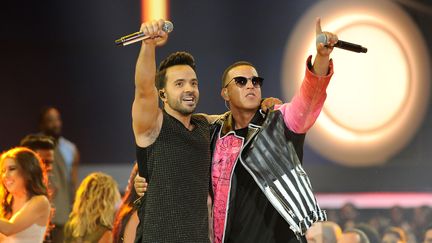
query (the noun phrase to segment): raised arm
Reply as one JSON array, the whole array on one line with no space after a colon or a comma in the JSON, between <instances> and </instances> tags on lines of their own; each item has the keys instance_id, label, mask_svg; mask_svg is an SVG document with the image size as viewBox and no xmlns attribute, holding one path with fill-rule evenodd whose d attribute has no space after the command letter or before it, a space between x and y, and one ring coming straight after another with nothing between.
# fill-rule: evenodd
<instances>
[{"instance_id":1,"label":"raised arm","mask_svg":"<svg viewBox=\"0 0 432 243\"><path fill-rule=\"evenodd\" d=\"M162 121L162 113L158 106L158 93L155 84L156 65L155 56L155 50L157 46L161 46L166 42L168 35L162 29L164 22L163 20L158 20L145 23L142 24L140 30L147 36L152 37L143 41L136 65L135 76L135 97L133 102L132 111L133 128L136 142L138 146L145 147L153 143L156 138L159 134Z\"/></svg>"},{"instance_id":2,"label":"raised arm","mask_svg":"<svg viewBox=\"0 0 432 243\"><path fill-rule=\"evenodd\" d=\"M329 72L330 59L330 55L333 50L333 46L337 43L338 39L337 35L334 34L330 32L323 32L321 26L321 20L319 17L316 21L316 36L318 36L323 33L327 36L328 43L324 44L325 43L320 43L316 45L317 53L316 57L314 61L312 70L314 74L318 75L319 76L326 76Z\"/></svg>"},{"instance_id":3,"label":"raised arm","mask_svg":"<svg viewBox=\"0 0 432 243\"><path fill-rule=\"evenodd\" d=\"M333 64L329 57L334 45L338 40L337 36L331 32L322 32L320 19L317 19L316 24L316 34L317 36L323 33L327 35L327 39L329 42L325 45L322 43L317 44L317 53L313 65L310 64L311 57L308 58L305 76L299 91L296 94L290 103L285 104L281 106L277 106L274 108L281 110L284 116L285 124L293 131L300 134L305 133L315 122L323 107L326 96L326 90L333 72Z\"/></svg>"},{"instance_id":4,"label":"raised arm","mask_svg":"<svg viewBox=\"0 0 432 243\"><path fill-rule=\"evenodd\" d=\"M50 205L48 199L44 196L33 196L26 205L16 212L10 220L0 219L0 233L7 236L15 234L29 227L33 224L37 224L40 225L42 221L45 225L47 223L50 213Z\"/></svg>"}]
</instances>

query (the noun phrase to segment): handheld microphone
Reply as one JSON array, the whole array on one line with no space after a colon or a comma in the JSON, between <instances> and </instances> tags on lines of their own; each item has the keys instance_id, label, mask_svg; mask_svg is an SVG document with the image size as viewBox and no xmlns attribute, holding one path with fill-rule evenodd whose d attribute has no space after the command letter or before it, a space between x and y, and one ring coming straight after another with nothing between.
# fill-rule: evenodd
<instances>
[{"instance_id":1,"label":"handheld microphone","mask_svg":"<svg viewBox=\"0 0 432 243\"><path fill-rule=\"evenodd\" d=\"M359 53L366 53L368 49L360 45L351 43L349 42L338 40L338 42L333 46L335 47ZM327 47L327 36L323 33L321 34L319 34L316 38L316 42L317 44L322 43L326 45Z\"/></svg>"},{"instance_id":2,"label":"handheld microphone","mask_svg":"<svg viewBox=\"0 0 432 243\"><path fill-rule=\"evenodd\" d=\"M150 36L146 36L143 32L139 31L141 32L136 32L122 37L114 41L117 46L124 46L141 41L150 38ZM165 21L163 25L162 30L167 33L169 33L173 30L173 26L172 22L168 21Z\"/></svg>"}]
</instances>

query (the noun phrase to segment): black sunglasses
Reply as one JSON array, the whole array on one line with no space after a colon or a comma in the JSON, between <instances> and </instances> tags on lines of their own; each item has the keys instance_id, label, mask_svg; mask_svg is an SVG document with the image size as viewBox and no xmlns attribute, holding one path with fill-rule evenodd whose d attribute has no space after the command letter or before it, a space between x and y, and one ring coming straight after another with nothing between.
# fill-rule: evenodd
<instances>
[{"instance_id":1,"label":"black sunglasses","mask_svg":"<svg viewBox=\"0 0 432 243\"><path fill-rule=\"evenodd\" d=\"M241 76L237 76L239 77L235 77L227 83L224 87L225 88L234 80L237 86L241 88L242 87L243 87L247 84L248 80L251 80L254 87L258 88L262 86L264 78L260 77L256 77L256 76L249 78L248 78Z\"/></svg>"}]
</instances>

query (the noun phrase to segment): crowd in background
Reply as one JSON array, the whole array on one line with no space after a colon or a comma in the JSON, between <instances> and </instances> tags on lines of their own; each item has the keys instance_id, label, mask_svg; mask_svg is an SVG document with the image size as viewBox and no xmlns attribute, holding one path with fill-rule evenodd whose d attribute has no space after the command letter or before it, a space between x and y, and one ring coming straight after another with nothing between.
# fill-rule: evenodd
<instances>
[{"instance_id":1,"label":"crowd in background","mask_svg":"<svg viewBox=\"0 0 432 243\"><path fill-rule=\"evenodd\" d=\"M25 136L16 147L3 152L0 159L1 178L2 182L0 186L0 242L30 243L39 242L123 242L124 228L130 225L128 229L136 227L137 217L133 217L133 211L132 206L136 196L129 185L126 191L124 200L122 202L117 182L109 175L97 171L86 176L78 187L77 178L77 172L79 160L79 153L75 144L62 136L62 122L59 110L54 107L46 107L41 110L38 127L39 131ZM136 167L132 172L131 179L136 175ZM117 227L114 231L114 221ZM129 225L129 221L135 221ZM134 242L130 240L125 242Z\"/></svg>"},{"instance_id":2,"label":"crowd in background","mask_svg":"<svg viewBox=\"0 0 432 243\"><path fill-rule=\"evenodd\" d=\"M432 208L428 206L422 206L414 208L403 208L396 205L390 208L362 209L358 209L352 203L347 203L339 209L334 209L326 210L328 215L328 220L339 227L341 235L351 232L354 229L360 228L367 232L369 242L396 243L411 243L432 242ZM342 241L339 238L339 241L318 241L321 242L356 242L354 241ZM338 237L337 229L334 234Z\"/></svg>"},{"instance_id":3,"label":"crowd in background","mask_svg":"<svg viewBox=\"0 0 432 243\"><path fill-rule=\"evenodd\" d=\"M348 228L359 223L366 223L376 230L381 235L390 227L399 227L406 233L408 242L422 242L425 230L432 224L432 209L428 206L422 206L414 208L404 208L397 206L386 209L357 209L353 204L347 203L339 210L329 211L329 220L337 222L344 228Z\"/></svg>"}]
</instances>

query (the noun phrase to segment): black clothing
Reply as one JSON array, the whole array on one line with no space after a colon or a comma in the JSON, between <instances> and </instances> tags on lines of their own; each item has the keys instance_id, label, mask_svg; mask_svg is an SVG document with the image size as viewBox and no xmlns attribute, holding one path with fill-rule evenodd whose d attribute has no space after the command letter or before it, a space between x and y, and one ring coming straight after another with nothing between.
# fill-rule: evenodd
<instances>
[{"instance_id":1,"label":"black clothing","mask_svg":"<svg viewBox=\"0 0 432 243\"><path fill-rule=\"evenodd\" d=\"M140 223L137 229L137 236L135 242L165 242L169 243L174 242L209 242L208 229L208 217L207 200L210 168L209 135L209 126L205 117L193 116L190 122L196 126L192 131L187 130L181 122L164 112L163 123L159 136L154 143L145 148L137 147L137 159L140 170L148 174L144 175L149 182L148 187L138 211Z\"/></svg>"},{"instance_id":2,"label":"black clothing","mask_svg":"<svg viewBox=\"0 0 432 243\"><path fill-rule=\"evenodd\" d=\"M243 148L235 167L231 183L230 196L224 242L254 242L259 243L306 242L304 237L294 233L294 229L273 205L270 200L284 206L282 212L288 214L291 221L298 221L294 224L304 233L306 228L310 227L311 223L320 220L325 220L325 213L319 209L314 198L307 194L310 189L307 176L301 167L300 161L303 156L303 145L305 134L296 134L287 128L279 111L270 112L267 116L258 111L246 129L235 130L236 135L244 138ZM231 117L229 113L225 117L215 123L212 139L213 148L215 144L220 130L222 136L234 126ZM297 198L287 187L282 189L287 196L282 196L280 189L275 187L275 183L285 183L285 179L294 183L292 189L301 196ZM293 208L300 208L299 204L312 206L304 212L297 213ZM273 192L266 196L263 190ZM305 182L297 182L302 176ZM298 217L306 218L300 221ZM287 201L288 197L292 202ZM298 175L291 175L293 173Z\"/></svg>"}]
</instances>

